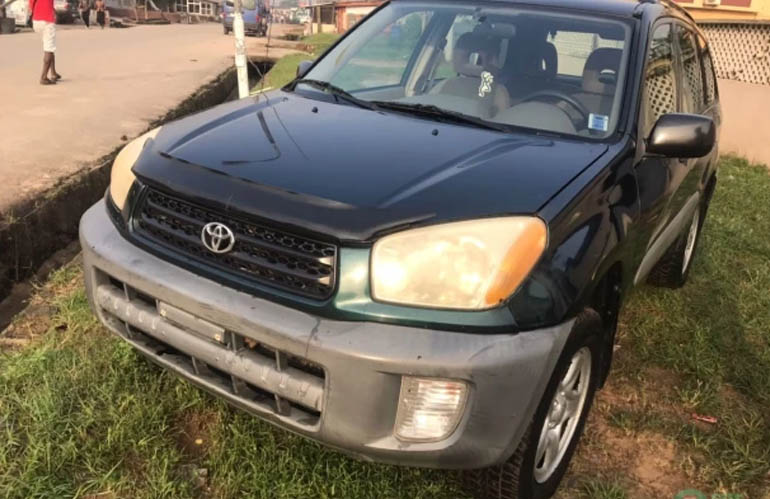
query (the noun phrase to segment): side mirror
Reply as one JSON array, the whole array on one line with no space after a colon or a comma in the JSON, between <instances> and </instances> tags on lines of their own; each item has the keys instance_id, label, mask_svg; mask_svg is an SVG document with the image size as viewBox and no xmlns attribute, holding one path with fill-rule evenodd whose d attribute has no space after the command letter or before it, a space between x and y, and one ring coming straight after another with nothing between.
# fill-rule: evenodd
<instances>
[{"instance_id":1,"label":"side mirror","mask_svg":"<svg viewBox=\"0 0 770 499\"><path fill-rule=\"evenodd\" d=\"M296 77L299 78L303 77L308 71L313 64L315 62L311 60L304 60L299 63L297 67Z\"/></svg>"},{"instance_id":2,"label":"side mirror","mask_svg":"<svg viewBox=\"0 0 770 499\"><path fill-rule=\"evenodd\" d=\"M711 152L716 142L716 126L711 118L699 115L689 114L678 114L674 113L661 116L653 128L647 144L647 153L657 155L674 158L697 158L705 156Z\"/></svg>"}]
</instances>

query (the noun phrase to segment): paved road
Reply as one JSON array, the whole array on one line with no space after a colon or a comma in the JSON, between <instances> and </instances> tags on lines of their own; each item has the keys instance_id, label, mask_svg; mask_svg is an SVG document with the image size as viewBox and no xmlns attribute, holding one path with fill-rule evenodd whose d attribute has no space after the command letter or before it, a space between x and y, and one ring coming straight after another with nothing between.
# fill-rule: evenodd
<instances>
[{"instance_id":1,"label":"paved road","mask_svg":"<svg viewBox=\"0 0 770 499\"><path fill-rule=\"evenodd\" d=\"M55 184L58 180L76 172L86 163L97 159L120 145L122 136L134 137L144 130L150 121L159 117L232 64L233 39L223 35L220 25L212 23L197 25L141 26L125 29L86 29L77 25L57 32L57 70L65 77L58 85L45 87L38 84L42 60L41 38L31 32L0 36L0 217L16 202L36 195ZM264 54L264 38L247 38L247 48L250 53Z\"/></svg>"}]
</instances>

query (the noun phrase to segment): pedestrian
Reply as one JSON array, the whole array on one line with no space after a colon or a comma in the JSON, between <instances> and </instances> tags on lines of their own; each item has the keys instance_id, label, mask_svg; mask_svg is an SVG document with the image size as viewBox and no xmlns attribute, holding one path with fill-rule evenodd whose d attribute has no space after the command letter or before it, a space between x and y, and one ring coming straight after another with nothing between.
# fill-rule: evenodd
<instances>
[{"instance_id":1,"label":"pedestrian","mask_svg":"<svg viewBox=\"0 0 770 499\"><path fill-rule=\"evenodd\" d=\"M83 22L87 29L90 27L90 15L91 9L90 0L80 0L79 7L80 15Z\"/></svg>"},{"instance_id":2,"label":"pedestrian","mask_svg":"<svg viewBox=\"0 0 770 499\"><path fill-rule=\"evenodd\" d=\"M56 39L55 17L54 4L53 0L29 0L32 23L34 31L42 36L44 57L43 58L43 67L40 80L40 84L45 85L52 85L62 78L56 71L55 64Z\"/></svg>"},{"instance_id":3,"label":"pedestrian","mask_svg":"<svg viewBox=\"0 0 770 499\"><path fill-rule=\"evenodd\" d=\"M102 30L105 26L105 5L104 0L96 0L95 5L97 23L101 26Z\"/></svg>"}]
</instances>

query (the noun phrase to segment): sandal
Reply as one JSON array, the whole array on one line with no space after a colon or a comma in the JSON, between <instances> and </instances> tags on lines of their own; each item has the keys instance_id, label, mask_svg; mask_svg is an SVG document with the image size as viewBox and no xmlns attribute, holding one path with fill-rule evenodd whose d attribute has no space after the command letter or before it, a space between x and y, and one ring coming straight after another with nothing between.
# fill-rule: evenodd
<instances>
[{"instance_id":1,"label":"sandal","mask_svg":"<svg viewBox=\"0 0 770 499\"><path fill-rule=\"evenodd\" d=\"M46 78L40 80L40 84L43 85L53 85L57 83L55 82L57 81Z\"/></svg>"},{"instance_id":2,"label":"sandal","mask_svg":"<svg viewBox=\"0 0 770 499\"><path fill-rule=\"evenodd\" d=\"M52 79L53 81L57 81L62 79L62 76L60 74L56 73L55 73Z\"/></svg>"}]
</instances>

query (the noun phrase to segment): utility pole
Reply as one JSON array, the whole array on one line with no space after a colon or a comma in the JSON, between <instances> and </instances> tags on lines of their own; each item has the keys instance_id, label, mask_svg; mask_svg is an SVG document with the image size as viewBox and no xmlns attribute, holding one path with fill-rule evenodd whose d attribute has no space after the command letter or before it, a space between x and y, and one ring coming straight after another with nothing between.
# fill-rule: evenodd
<instances>
[{"instance_id":1,"label":"utility pole","mask_svg":"<svg viewBox=\"0 0 770 499\"><path fill-rule=\"evenodd\" d=\"M235 44L235 64L237 72L237 77L239 98L244 98L249 95L248 80L248 72L245 45L245 32L243 16L243 4L242 0L234 0L234 7L233 28Z\"/></svg>"}]
</instances>

